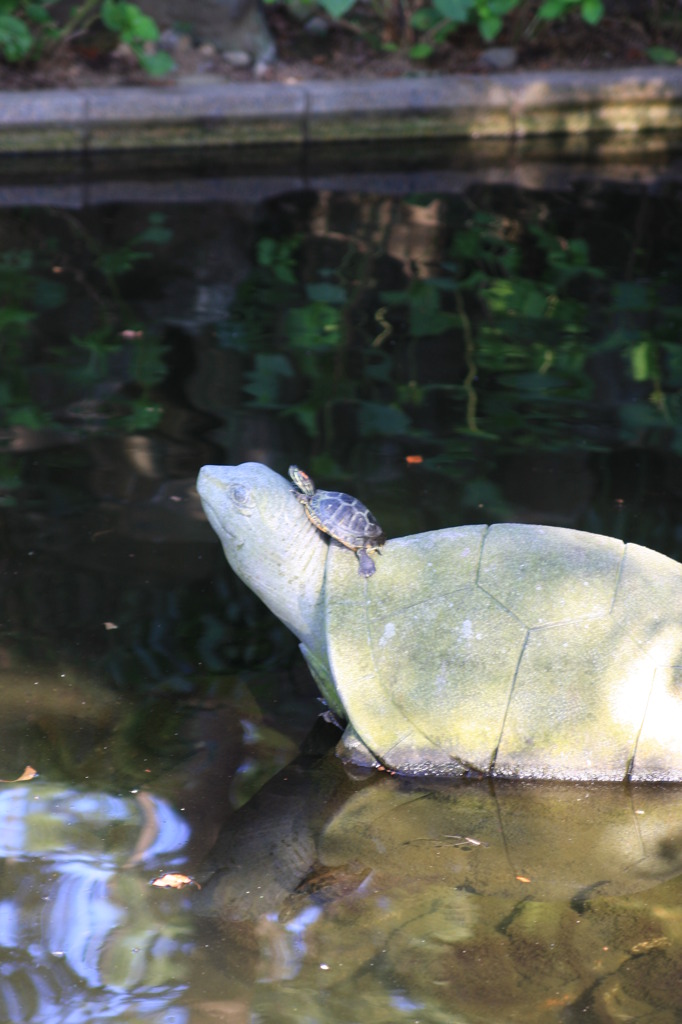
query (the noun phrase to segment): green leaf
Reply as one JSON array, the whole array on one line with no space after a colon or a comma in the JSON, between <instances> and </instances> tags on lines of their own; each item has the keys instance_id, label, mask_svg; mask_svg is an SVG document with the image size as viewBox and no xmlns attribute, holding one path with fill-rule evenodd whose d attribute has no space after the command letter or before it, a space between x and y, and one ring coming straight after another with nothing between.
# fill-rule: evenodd
<instances>
[{"instance_id":1,"label":"green leaf","mask_svg":"<svg viewBox=\"0 0 682 1024\"><path fill-rule=\"evenodd\" d=\"M379 293L380 303L391 306L403 306L408 304L411 299L407 290L402 291L394 290L383 290Z\"/></svg>"},{"instance_id":2,"label":"green leaf","mask_svg":"<svg viewBox=\"0 0 682 1024\"><path fill-rule=\"evenodd\" d=\"M23 8L23 13L31 20L38 24L45 24L51 21L51 16L44 5L40 3L25 2Z\"/></svg>"},{"instance_id":3,"label":"green leaf","mask_svg":"<svg viewBox=\"0 0 682 1024\"><path fill-rule=\"evenodd\" d=\"M650 60L658 64L675 64L679 61L679 56L677 52L670 48L662 46L654 46L647 49L646 53Z\"/></svg>"},{"instance_id":4,"label":"green leaf","mask_svg":"<svg viewBox=\"0 0 682 1024\"><path fill-rule=\"evenodd\" d=\"M164 214L156 213L149 216L148 221L148 225L141 233L136 236L131 244L136 245L144 244L163 245L167 244L173 239L173 231L166 226L166 219Z\"/></svg>"},{"instance_id":5,"label":"green leaf","mask_svg":"<svg viewBox=\"0 0 682 1024\"><path fill-rule=\"evenodd\" d=\"M17 407L9 411L8 415L8 419L11 425L24 427L31 430L36 430L50 424L50 419L48 415L33 406L26 405Z\"/></svg>"},{"instance_id":6,"label":"green leaf","mask_svg":"<svg viewBox=\"0 0 682 1024\"><path fill-rule=\"evenodd\" d=\"M546 0L541 5L537 13L537 17L542 20L553 20L561 17L573 0Z\"/></svg>"},{"instance_id":7,"label":"green leaf","mask_svg":"<svg viewBox=\"0 0 682 1024\"><path fill-rule=\"evenodd\" d=\"M413 12L410 18L410 26L421 32L427 31L440 21L441 17L437 11L432 7L424 7Z\"/></svg>"},{"instance_id":8,"label":"green leaf","mask_svg":"<svg viewBox=\"0 0 682 1024\"><path fill-rule=\"evenodd\" d=\"M341 18L354 6L356 0L320 0L320 5L331 17L336 19Z\"/></svg>"},{"instance_id":9,"label":"green leaf","mask_svg":"<svg viewBox=\"0 0 682 1024\"><path fill-rule=\"evenodd\" d=\"M651 427L660 426L662 417L660 411L648 401L629 401L620 406L620 416L622 423L641 436L641 432Z\"/></svg>"},{"instance_id":10,"label":"green leaf","mask_svg":"<svg viewBox=\"0 0 682 1024\"><path fill-rule=\"evenodd\" d=\"M26 328L37 315L32 312L6 307L0 309L0 331L12 327Z\"/></svg>"},{"instance_id":11,"label":"green leaf","mask_svg":"<svg viewBox=\"0 0 682 1024\"><path fill-rule=\"evenodd\" d=\"M165 348L158 340L152 337L143 337L135 340L131 343L131 355L130 372L133 380L143 388L153 388L165 378L167 373L167 367L164 360Z\"/></svg>"},{"instance_id":12,"label":"green leaf","mask_svg":"<svg viewBox=\"0 0 682 1024\"><path fill-rule=\"evenodd\" d=\"M393 436L409 432L411 424L409 419L402 409L396 406L370 402L361 402L358 418L358 425L361 436L365 437L373 435L388 436Z\"/></svg>"},{"instance_id":13,"label":"green leaf","mask_svg":"<svg viewBox=\"0 0 682 1024\"><path fill-rule=\"evenodd\" d=\"M122 420L122 427L128 432L135 432L153 429L160 421L164 410L162 405L155 405L151 403L146 399L141 398L132 402L130 411Z\"/></svg>"},{"instance_id":14,"label":"green leaf","mask_svg":"<svg viewBox=\"0 0 682 1024\"><path fill-rule=\"evenodd\" d=\"M31 269L35 262L33 253L29 250L15 250L0 252L0 272L26 271Z\"/></svg>"},{"instance_id":15,"label":"green leaf","mask_svg":"<svg viewBox=\"0 0 682 1024\"><path fill-rule=\"evenodd\" d=\"M111 329L106 325L92 329L89 333L80 336L73 334L69 337L71 344L103 359L110 352L118 351L123 347L123 343L119 337L112 337ZM88 371L97 369L92 363Z\"/></svg>"},{"instance_id":16,"label":"green leaf","mask_svg":"<svg viewBox=\"0 0 682 1024\"><path fill-rule=\"evenodd\" d=\"M303 403L299 403L288 408L285 413L296 421L304 430L309 437L316 439L319 435L318 410L313 406Z\"/></svg>"},{"instance_id":17,"label":"green leaf","mask_svg":"<svg viewBox=\"0 0 682 1024\"><path fill-rule=\"evenodd\" d=\"M410 59L417 60L425 60L432 56L433 52L433 47L431 44L424 42L419 42L410 47L408 54Z\"/></svg>"},{"instance_id":18,"label":"green leaf","mask_svg":"<svg viewBox=\"0 0 682 1024\"><path fill-rule=\"evenodd\" d=\"M612 300L614 310L618 312L645 312L650 306L649 292L646 284L640 282L626 281L624 282L615 282L612 289Z\"/></svg>"},{"instance_id":19,"label":"green leaf","mask_svg":"<svg viewBox=\"0 0 682 1024\"><path fill-rule=\"evenodd\" d=\"M229 317L215 326L215 336L219 348L224 349L233 350L245 354L251 351L252 347L248 332L244 324L231 317Z\"/></svg>"},{"instance_id":20,"label":"green leaf","mask_svg":"<svg viewBox=\"0 0 682 1024\"><path fill-rule=\"evenodd\" d=\"M506 15L518 7L521 0L489 0L487 6L488 12L492 15Z\"/></svg>"},{"instance_id":21,"label":"green leaf","mask_svg":"<svg viewBox=\"0 0 682 1024\"><path fill-rule=\"evenodd\" d=\"M172 72L176 66L174 61L170 54L162 51L149 54L136 45L132 45L133 51L142 69L151 77L164 77Z\"/></svg>"},{"instance_id":22,"label":"green leaf","mask_svg":"<svg viewBox=\"0 0 682 1024\"><path fill-rule=\"evenodd\" d=\"M294 376L294 371L290 362L283 354L258 353L255 358L253 370L246 374L247 382L244 387L244 391L252 397L255 404L266 406L275 406L281 403L280 388L280 379L285 378L290 378Z\"/></svg>"},{"instance_id":23,"label":"green leaf","mask_svg":"<svg viewBox=\"0 0 682 1024\"><path fill-rule=\"evenodd\" d=\"M294 272L295 264L294 255L300 244L300 239L294 238L284 242L280 242L270 237L264 237L257 242L257 261L259 266L269 269L280 282L287 284L296 284L296 277Z\"/></svg>"},{"instance_id":24,"label":"green leaf","mask_svg":"<svg viewBox=\"0 0 682 1024\"><path fill-rule=\"evenodd\" d=\"M496 38L503 26L503 21L501 17L491 15L480 20L478 28L481 36L486 42L490 42Z\"/></svg>"},{"instance_id":25,"label":"green leaf","mask_svg":"<svg viewBox=\"0 0 682 1024\"><path fill-rule=\"evenodd\" d=\"M589 248L586 240L582 238L575 238L569 241L568 246L569 251L575 263L585 266L589 264L590 255Z\"/></svg>"},{"instance_id":26,"label":"green leaf","mask_svg":"<svg viewBox=\"0 0 682 1024\"><path fill-rule=\"evenodd\" d=\"M416 338L437 336L445 333L457 325L458 319L454 313L439 310L425 311L421 315L418 310L411 311L410 328L411 335Z\"/></svg>"},{"instance_id":27,"label":"green leaf","mask_svg":"<svg viewBox=\"0 0 682 1024\"><path fill-rule=\"evenodd\" d=\"M312 303L306 306L289 309L285 316L285 325L291 344L297 347L315 349L333 347L337 345L340 339L340 326L341 316L338 308L324 303Z\"/></svg>"},{"instance_id":28,"label":"green leaf","mask_svg":"<svg viewBox=\"0 0 682 1024\"><path fill-rule=\"evenodd\" d=\"M526 317L533 319L542 319L546 315L547 305L547 297L541 290L532 286L522 298L521 307L522 314Z\"/></svg>"},{"instance_id":29,"label":"green leaf","mask_svg":"<svg viewBox=\"0 0 682 1024\"><path fill-rule=\"evenodd\" d=\"M34 285L33 297L33 301L36 307L41 310L45 310L56 309L66 302L68 291L62 282L50 278L36 277Z\"/></svg>"},{"instance_id":30,"label":"green leaf","mask_svg":"<svg viewBox=\"0 0 682 1024\"><path fill-rule=\"evenodd\" d=\"M653 379L656 375L657 368L656 351L655 345L650 341L646 340L641 342L633 347L630 351L630 361L633 380L640 382L644 382Z\"/></svg>"},{"instance_id":31,"label":"green leaf","mask_svg":"<svg viewBox=\"0 0 682 1024\"><path fill-rule=\"evenodd\" d=\"M9 62L19 62L29 54L33 46L33 37L31 31L24 22L10 14L0 14L0 51Z\"/></svg>"},{"instance_id":32,"label":"green leaf","mask_svg":"<svg viewBox=\"0 0 682 1024\"><path fill-rule=\"evenodd\" d=\"M306 292L307 296L311 301L339 305L344 304L347 300L347 292L344 287L328 282L309 283L306 287Z\"/></svg>"},{"instance_id":33,"label":"green leaf","mask_svg":"<svg viewBox=\"0 0 682 1024\"><path fill-rule=\"evenodd\" d=\"M581 7L581 14L584 21L591 25L595 25L600 22L604 14L604 6L602 0L582 0Z\"/></svg>"},{"instance_id":34,"label":"green leaf","mask_svg":"<svg viewBox=\"0 0 682 1024\"><path fill-rule=\"evenodd\" d=\"M151 253L145 252L136 252L128 248L123 248L109 253L103 253L94 260L94 265L106 276L119 276L131 270L135 264L141 261L152 259Z\"/></svg>"},{"instance_id":35,"label":"green leaf","mask_svg":"<svg viewBox=\"0 0 682 1024\"><path fill-rule=\"evenodd\" d=\"M123 0L104 0L100 13L101 18L106 27L117 34L122 41L129 44L139 42L150 42L159 38L159 30L154 19L143 13L137 5Z\"/></svg>"},{"instance_id":36,"label":"green leaf","mask_svg":"<svg viewBox=\"0 0 682 1024\"><path fill-rule=\"evenodd\" d=\"M466 23L472 10L475 5L475 0L434 0L434 6L442 16L451 21L461 24Z\"/></svg>"}]
</instances>

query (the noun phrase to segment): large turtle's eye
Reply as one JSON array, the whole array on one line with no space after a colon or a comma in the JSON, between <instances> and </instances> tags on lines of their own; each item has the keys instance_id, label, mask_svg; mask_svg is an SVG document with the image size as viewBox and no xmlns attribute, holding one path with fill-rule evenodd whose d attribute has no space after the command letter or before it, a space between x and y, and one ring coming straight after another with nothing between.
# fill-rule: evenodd
<instances>
[{"instance_id":1,"label":"large turtle's eye","mask_svg":"<svg viewBox=\"0 0 682 1024\"><path fill-rule=\"evenodd\" d=\"M229 490L229 494L232 501L239 511L244 512L249 511L253 506L253 502L249 488L237 483L232 485Z\"/></svg>"}]
</instances>

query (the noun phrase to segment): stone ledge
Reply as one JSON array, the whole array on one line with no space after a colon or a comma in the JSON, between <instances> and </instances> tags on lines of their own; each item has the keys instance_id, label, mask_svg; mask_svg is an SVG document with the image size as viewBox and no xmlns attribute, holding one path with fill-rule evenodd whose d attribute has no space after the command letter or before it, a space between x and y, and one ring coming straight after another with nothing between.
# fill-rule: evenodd
<instances>
[{"instance_id":1,"label":"stone ledge","mask_svg":"<svg viewBox=\"0 0 682 1024\"><path fill-rule=\"evenodd\" d=\"M306 93L302 88L284 86L277 83L125 88L91 91L86 94L87 149L92 152L107 149L135 149L275 143L302 144L305 136Z\"/></svg>"},{"instance_id":2,"label":"stone ledge","mask_svg":"<svg viewBox=\"0 0 682 1024\"><path fill-rule=\"evenodd\" d=\"M133 87L76 91L5 92L0 105L0 153L53 152L91 154L114 150L153 150L237 146L431 138L462 139L680 130L682 126L682 68L639 68L609 71L514 72L491 75L427 76L416 78L340 81L314 81L290 84L264 82Z\"/></svg>"},{"instance_id":3,"label":"stone ledge","mask_svg":"<svg viewBox=\"0 0 682 1024\"><path fill-rule=\"evenodd\" d=\"M87 94L65 90L3 93L0 102L0 152L84 151L86 142L86 130Z\"/></svg>"}]
</instances>

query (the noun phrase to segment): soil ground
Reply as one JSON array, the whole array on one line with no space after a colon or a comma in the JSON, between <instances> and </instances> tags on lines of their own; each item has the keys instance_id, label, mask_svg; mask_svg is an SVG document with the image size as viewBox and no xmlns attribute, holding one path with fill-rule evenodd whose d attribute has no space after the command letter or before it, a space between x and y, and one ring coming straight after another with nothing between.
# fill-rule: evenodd
<instances>
[{"instance_id":1,"label":"soil ground","mask_svg":"<svg viewBox=\"0 0 682 1024\"><path fill-rule=\"evenodd\" d=\"M284 7L266 7L268 21L277 45L277 60L256 76L263 81L301 81L315 79L394 77L419 74L484 73L509 69L498 65L474 28L459 29L425 61L409 60L409 31L384 26L384 37L392 34L396 52L382 52L372 25L326 25L321 17L315 20L319 34L314 34L295 20ZM681 55L677 63L682 66L682 9L660 0L607 0L607 13L598 26L589 26L577 15L563 18L559 23L542 23L529 37L527 30L530 19L527 4L492 45L512 48L515 69L528 70L615 68L655 64L650 55L651 47L664 47ZM180 77L211 81L253 81L257 74L250 68L234 68L210 45L193 45L188 37L181 37L172 51L177 67L170 79L148 79L125 47L112 48L112 39L92 31L85 39L77 40L36 67L19 67L0 63L0 90L166 83Z\"/></svg>"}]
</instances>

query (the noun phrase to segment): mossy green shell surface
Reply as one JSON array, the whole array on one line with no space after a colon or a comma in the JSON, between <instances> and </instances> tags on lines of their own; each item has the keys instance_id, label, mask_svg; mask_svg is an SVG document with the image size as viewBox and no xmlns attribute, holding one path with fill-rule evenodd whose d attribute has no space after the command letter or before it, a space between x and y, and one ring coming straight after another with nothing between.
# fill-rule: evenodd
<instances>
[{"instance_id":1,"label":"mossy green shell surface","mask_svg":"<svg viewBox=\"0 0 682 1024\"><path fill-rule=\"evenodd\" d=\"M646 548L605 537L566 529L513 524L454 528L388 541L376 576L362 581L342 549L329 549L325 579L328 658L332 677L355 734L377 760L396 771L445 775L471 770L507 777L589 779L682 780L682 565Z\"/></svg>"}]
</instances>

